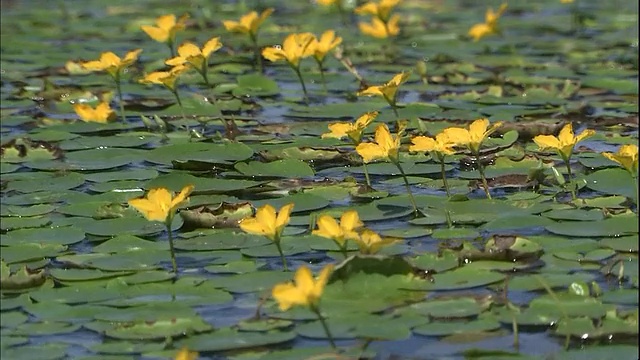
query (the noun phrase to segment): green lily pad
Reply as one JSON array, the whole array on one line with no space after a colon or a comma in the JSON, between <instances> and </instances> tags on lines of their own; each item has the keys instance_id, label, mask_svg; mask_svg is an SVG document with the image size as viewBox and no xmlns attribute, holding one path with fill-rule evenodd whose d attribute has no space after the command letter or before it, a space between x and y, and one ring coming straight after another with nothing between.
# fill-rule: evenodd
<instances>
[{"instance_id":1,"label":"green lily pad","mask_svg":"<svg viewBox=\"0 0 640 360\"><path fill-rule=\"evenodd\" d=\"M236 170L243 174L243 175L255 177L287 177L291 178L300 177L306 177L313 176L315 173L313 169L304 161L293 159L286 159L284 160L278 160L267 163L265 163L254 161L246 163L240 162L235 165Z\"/></svg>"},{"instance_id":2,"label":"green lily pad","mask_svg":"<svg viewBox=\"0 0 640 360\"><path fill-rule=\"evenodd\" d=\"M193 351L222 351L238 349L246 349L283 343L293 340L296 336L295 332L279 331L255 332L244 332L235 330L228 328L222 328L210 334L194 335L178 342L176 345L180 347L184 346Z\"/></svg>"},{"instance_id":3,"label":"green lily pad","mask_svg":"<svg viewBox=\"0 0 640 360\"><path fill-rule=\"evenodd\" d=\"M637 219L632 216L618 216L599 221L579 222L563 222L547 226L546 229L554 234L579 237L618 237L624 235L629 235L638 232L638 224Z\"/></svg>"},{"instance_id":4,"label":"green lily pad","mask_svg":"<svg viewBox=\"0 0 640 360\"><path fill-rule=\"evenodd\" d=\"M193 142L189 143L175 144L163 146L147 152L145 155L145 160L153 163L169 165L173 161L195 161L216 164L229 164L236 161L241 161L247 159L253 155L253 150L249 147L241 143L229 142L221 143Z\"/></svg>"}]
</instances>

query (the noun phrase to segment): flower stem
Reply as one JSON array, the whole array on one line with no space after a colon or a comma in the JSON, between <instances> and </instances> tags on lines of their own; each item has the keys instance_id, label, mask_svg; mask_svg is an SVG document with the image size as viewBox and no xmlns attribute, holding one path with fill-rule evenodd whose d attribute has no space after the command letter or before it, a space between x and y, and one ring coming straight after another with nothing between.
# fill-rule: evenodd
<instances>
[{"instance_id":1,"label":"flower stem","mask_svg":"<svg viewBox=\"0 0 640 360\"><path fill-rule=\"evenodd\" d=\"M448 228L453 228L453 223L451 218L451 214L449 209L445 209L444 212L445 212L445 216L447 223Z\"/></svg>"},{"instance_id":2,"label":"flower stem","mask_svg":"<svg viewBox=\"0 0 640 360\"><path fill-rule=\"evenodd\" d=\"M307 103L308 103L308 96L305 84L299 68L300 67L294 67L292 66L301 84L304 95L304 102Z\"/></svg>"},{"instance_id":3,"label":"flower stem","mask_svg":"<svg viewBox=\"0 0 640 360\"><path fill-rule=\"evenodd\" d=\"M640 210L640 190L638 187L640 186L639 179L636 175L634 178L635 182L636 200L636 213L640 213L639 208Z\"/></svg>"},{"instance_id":4,"label":"flower stem","mask_svg":"<svg viewBox=\"0 0 640 360\"><path fill-rule=\"evenodd\" d=\"M126 121L122 91L121 86L120 75L119 71L114 78L115 83L116 85L116 89L118 97L118 101L120 109L122 122L125 123Z\"/></svg>"},{"instance_id":5,"label":"flower stem","mask_svg":"<svg viewBox=\"0 0 640 360\"><path fill-rule=\"evenodd\" d=\"M181 99L178 93L177 88L176 90L172 90L172 92L174 95L181 110L182 116L184 120L186 120L186 116L184 110L183 103L182 105Z\"/></svg>"},{"instance_id":6,"label":"flower stem","mask_svg":"<svg viewBox=\"0 0 640 360\"><path fill-rule=\"evenodd\" d=\"M283 253L280 242L279 240L274 242L280 255L283 265L284 271L288 271L288 267L287 263L286 258Z\"/></svg>"},{"instance_id":7,"label":"flower stem","mask_svg":"<svg viewBox=\"0 0 640 360\"><path fill-rule=\"evenodd\" d=\"M447 180L446 176L445 167L444 156L438 155L441 165L441 174L443 182L443 186L445 187L446 194L448 198L449 197L451 196Z\"/></svg>"},{"instance_id":8,"label":"flower stem","mask_svg":"<svg viewBox=\"0 0 640 360\"><path fill-rule=\"evenodd\" d=\"M349 25L348 16L346 12L342 3L342 0L339 0L335 3L337 7L343 23L343 25L347 26Z\"/></svg>"},{"instance_id":9,"label":"flower stem","mask_svg":"<svg viewBox=\"0 0 640 360\"><path fill-rule=\"evenodd\" d=\"M168 46L170 51L171 58L177 57L176 56L176 54L174 46L174 41L170 40L167 43Z\"/></svg>"},{"instance_id":10,"label":"flower stem","mask_svg":"<svg viewBox=\"0 0 640 360\"><path fill-rule=\"evenodd\" d=\"M324 72L323 66L322 62L316 59L320 73L324 93L325 97L328 93Z\"/></svg>"},{"instance_id":11,"label":"flower stem","mask_svg":"<svg viewBox=\"0 0 640 360\"><path fill-rule=\"evenodd\" d=\"M208 78L208 73L207 75L208 69L208 64L205 60L205 62L203 62L202 69L199 71L203 79L206 86L209 87L210 85Z\"/></svg>"},{"instance_id":12,"label":"flower stem","mask_svg":"<svg viewBox=\"0 0 640 360\"><path fill-rule=\"evenodd\" d=\"M363 161L363 169L367 186L369 187L367 188L372 188L369 174L368 172L367 163Z\"/></svg>"},{"instance_id":13,"label":"flower stem","mask_svg":"<svg viewBox=\"0 0 640 360\"><path fill-rule=\"evenodd\" d=\"M394 104L391 104L392 108L397 120L401 119L400 118L397 108L398 107Z\"/></svg>"},{"instance_id":14,"label":"flower stem","mask_svg":"<svg viewBox=\"0 0 640 360\"><path fill-rule=\"evenodd\" d=\"M489 189L489 188L484 171L484 167L481 162L479 153L477 154L476 155L476 161L478 166L478 170L481 176L481 178L484 190L488 199L492 199Z\"/></svg>"},{"instance_id":15,"label":"flower stem","mask_svg":"<svg viewBox=\"0 0 640 360\"><path fill-rule=\"evenodd\" d=\"M569 181L569 185L573 187L570 190L570 191L572 195L572 199L575 200L577 199L576 188L577 184L574 183L573 180L572 172L570 162L570 156L569 158L563 159L565 163L567 169Z\"/></svg>"},{"instance_id":16,"label":"flower stem","mask_svg":"<svg viewBox=\"0 0 640 360\"><path fill-rule=\"evenodd\" d=\"M259 46L258 45L257 39L257 35L255 35L250 32L249 34L251 41L253 45L254 54L254 58L255 64L259 73L262 74L263 72L263 64Z\"/></svg>"},{"instance_id":17,"label":"flower stem","mask_svg":"<svg viewBox=\"0 0 640 360\"><path fill-rule=\"evenodd\" d=\"M413 206L414 214L416 217L420 215L416 202L413 195L406 175L404 171L401 166L399 161L395 161L393 162L399 170L403 178L405 185L405 187L409 196L412 206Z\"/></svg>"},{"instance_id":18,"label":"flower stem","mask_svg":"<svg viewBox=\"0 0 640 360\"><path fill-rule=\"evenodd\" d=\"M175 253L172 233L171 226L172 218L165 223L167 229L169 241L172 266L172 268L173 272L177 274L178 270L177 266Z\"/></svg>"},{"instance_id":19,"label":"flower stem","mask_svg":"<svg viewBox=\"0 0 640 360\"><path fill-rule=\"evenodd\" d=\"M341 246L339 245L341 252L342 253L344 258L347 259L348 257L348 255L347 244L346 239L344 245Z\"/></svg>"},{"instance_id":20,"label":"flower stem","mask_svg":"<svg viewBox=\"0 0 640 360\"><path fill-rule=\"evenodd\" d=\"M318 305L311 305L310 307L313 313L314 312L317 316L320 321L325 333L327 336L330 344L333 349L337 349L332 335L326 322L325 318L321 315L320 311L317 306Z\"/></svg>"}]
</instances>

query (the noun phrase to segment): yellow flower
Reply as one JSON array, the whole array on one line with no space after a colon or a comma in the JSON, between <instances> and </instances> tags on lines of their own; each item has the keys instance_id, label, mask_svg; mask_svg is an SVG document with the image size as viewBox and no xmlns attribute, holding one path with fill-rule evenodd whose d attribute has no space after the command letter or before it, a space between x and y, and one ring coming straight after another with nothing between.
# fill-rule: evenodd
<instances>
[{"instance_id":1,"label":"yellow flower","mask_svg":"<svg viewBox=\"0 0 640 360\"><path fill-rule=\"evenodd\" d=\"M89 61L80 64L85 69L92 71L105 71L115 79L119 79L120 71L130 66L138 59L138 55L142 52L142 49L137 49L127 53L123 59L122 59L112 52L103 52L101 55L99 60Z\"/></svg>"},{"instance_id":2,"label":"yellow flower","mask_svg":"<svg viewBox=\"0 0 640 360\"><path fill-rule=\"evenodd\" d=\"M443 131L445 135L452 143L466 147L475 155L479 154L479 152L482 142L502 125L502 122L497 122L489 127L490 123L488 119L477 119L469 126L469 130L461 128L448 128Z\"/></svg>"},{"instance_id":3,"label":"yellow flower","mask_svg":"<svg viewBox=\"0 0 640 360\"><path fill-rule=\"evenodd\" d=\"M178 206L184 201L188 199L187 198L194 189L194 185L186 185L175 198L167 188L158 188L150 189L145 198L140 198L130 199L128 202L129 205L135 208L142 213L145 218L150 221L158 221L170 224L174 216Z\"/></svg>"},{"instance_id":4,"label":"yellow flower","mask_svg":"<svg viewBox=\"0 0 640 360\"><path fill-rule=\"evenodd\" d=\"M382 0L377 3L370 2L358 7L354 10L356 14L367 14L375 16L383 22L387 22L389 18L390 14L393 9L401 0Z\"/></svg>"},{"instance_id":5,"label":"yellow flower","mask_svg":"<svg viewBox=\"0 0 640 360\"><path fill-rule=\"evenodd\" d=\"M194 352L190 351L185 347L183 347L176 355L174 359L175 360L196 360L199 355L198 352Z\"/></svg>"},{"instance_id":6,"label":"yellow flower","mask_svg":"<svg viewBox=\"0 0 640 360\"><path fill-rule=\"evenodd\" d=\"M391 17L387 23L377 18L373 18L371 23L359 22L359 28L362 33L378 38L384 39L389 37L398 35L400 29L398 24L400 19L400 15L396 14Z\"/></svg>"},{"instance_id":7,"label":"yellow flower","mask_svg":"<svg viewBox=\"0 0 640 360\"><path fill-rule=\"evenodd\" d=\"M335 242L342 248L344 248L347 240L352 240L357 239L359 235L355 230L364 225L359 218L358 212L354 210L350 210L343 213L340 220L340 225L332 216L326 215L321 215L317 220L318 229L314 230L312 234L331 239Z\"/></svg>"},{"instance_id":8,"label":"yellow flower","mask_svg":"<svg viewBox=\"0 0 640 360\"><path fill-rule=\"evenodd\" d=\"M492 8L488 8L485 15L485 22L483 23L476 24L469 30L468 35L472 37L476 41L480 40L483 37L489 35L498 33L498 28L497 24L498 20L507 8L507 4L503 3L500 7L497 12L494 12Z\"/></svg>"},{"instance_id":9,"label":"yellow flower","mask_svg":"<svg viewBox=\"0 0 640 360\"><path fill-rule=\"evenodd\" d=\"M298 305L308 306L315 310L317 307L325 286L334 267L331 263L322 269L316 281L313 276L309 268L305 266L300 267L296 272L294 278L295 284L289 283L284 283L275 285L272 291L272 295L279 305L280 310L286 311L292 307Z\"/></svg>"},{"instance_id":10,"label":"yellow flower","mask_svg":"<svg viewBox=\"0 0 640 360\"><path fill-rule=\"evenodd\" d=\"M239 22L235 21L227 20L223 21L223 24L226 30L230 32L243 33L249 34L253 38L256 36L260 26L266 19L268 17L273 13L274 9L272 8L267 8L259 16L255 10L241 17Z\"/></svg>"},{"instance_id":11,"label":"yellow flower","mask_svg":"<svg viewBox=\"0 0 640 360\"><path fill-rule=\"evenodd\" d=\"M317 3L321 5L326 6L332 5L336 3L338 3L343 0L316 0L316 4Z\"/></svg>"},{"instance_id":12,"label":"yellow flower","mask_svg":"<svg viewBox=\"0 0 640 360\"><path fill-rule=\"evenodd\" d=\"M281 60L287 61L293 68L298 69L300 60L313 54L314 49L310 47L315 37L312 33L299 33L297 34L291 34L286 37L281 47L269 47L262 50L262 56L271 61L274 62Z\"/></svg>"},{"instance_id":13,"label":"yellow flower","mask_svg":"<svg viewBox=\"0 0 640 360\"><path fill-rule=\"evenodd\" d=\"M340 139L347 136L351 139L354 144L359 144L361 140L364 131L369 124L378 116L379 112L377 111L371 111L373 112L368 112L360 116L355 123L332 123L328 125L330 132L321 135L322 138L336 138Z\"/></svg>"},{"instance_id":14,"label":"yellow flower","mask_svg":"<svg viewBox=\"0 0 640 360\"><path fill-rule=\"evenodd\" d=\"M324 60L325 56L332 50L336 47L341 44L343 39L335 34L335 31L331 30L326 30L321 36L319 41L314 37L312 41L309 45L309 47L313 53L314 58L321 64Z\"/></svg>"},{"instance_id":15,"label":"yellow flower","mask_svg":"<svg viewBox=\"0 0 640 360\"><path fill-rule=\"evenodd\" d=\"M116 119L116 113L112 110L107 102L102 102L94 108L87 104L83 104L77 103L73 105L74 110L81 120L88 122L107 123Z\"/></svg>"},{"instance_id":16,"label":"yellow flower","mask_svg":"<svg viewBox=\"0 0 640 360\"><path fill-rule=\"evenodd\" d=\"M356 148L357 153L362 157L364 162L367 163L377 159L383 159L391 161L393 163L398 163L399 160L398 155L402 135L407 124L400 126L398 133L394 136L392 136L386 124L380 124L376 129L374 137L375 143L361 143Z\"/></svg>"},{"instance_id":17,"label":"yellow flower","mask_svg":"<svg viewBox=\"0 0 640 360\"><path fill-rule=\"evenodd\" d=\"M378 95L383 97L391 106L395 108L396 102L397 92L400 85L405 82L410 75L410 72L402 72L397 74L388 82L380 86L371 86L364 90L357 93L358 96L366 95L369 96L373 96Z\"/></svg>"},{"instance_id":18,"label":"yellow flower","mask_svg":"<svg viewBox=\"0 0 640 360\"><path fill-rule=\"evenodd\" d=\"M638 146L634 144L630 144L628 145L624 145L619 148L616 154L608 152L601 153L604 157L621 165L630 173L634 176L637 176L638 168Z\"/></svg>"},{"instance_id":19,"label":"yellow flower","mask_svg":"<svg viewBox=\"0 0 640 360\"><path fill-rule=\"evenodd\" d=\"M560 0L561 3L566 4L572 3L575 1L573 0Z\"/></svg>"},{"instance_id":20,"label":"yellow flower","mask_svg":"<svg viewBox=\"0 0 640 360\"><path fill-rule=\"evenodd\" d=\"M453 148L454 144L445 133L440 133L434 138L423 136L417 136L411 139L412 143L409 147L409 151L414 152L436 152L441 156L454 154L456 152Z\"/></svg>"},{"instance_id":21,"label":"yellow flower","mask_svg":"<svg viewBox=\"0 0 640 360\"><path fill-rule=\"evenodd\" d=\"M189 67L184 65L177 65L170 69L170 71L160 71L147 74L144 78L140 80L140 83L150 84L159 84L163 85L173 92L177 91L176 90L176 82L180 74L181 74L189 69Z\"/></svg>"},{"instance_id":22,"label":"yellow flower","mask_svg":"<svg viewBox=\"0 0 640 360\"><path fill-rule=\"evenodd\" d=\"M141 28L144 32L154 40L158 42L172 44L175 40L175 36L177 31L185 29L187 20L189 16L185 14L176 21L176 15L171 14L161 16L156 19L156 26L143 25Z\"/></svg>"},{"instance_id":23,"label":"yellow flower","mask_svg":"<svg viewBox=\"0 0 640 360\"><path fill-rule=\"evenodd\" d=\"M532 140L539 146L541 150L550 149L555 149L566 162L571 156L574 148L577 143L595 134L595 130L587 129L577 136L575 136L572 128L572 124L569 123L563 127L557 137L550 135L538 135Z\"/></svg>"},{"instance_id":24,"label":"yellow flower","mask_svg":"<svg viewBox=\"0 0 640 360\"><path fill-rule=\"evenodd\" d=\"M184 43L178 47L178 56L165 61L166 64L172 66L181 65L187 63L191 64L195 69L204 70L208 64L208 60L211 54L221 48L222 44L219 39L219 37L214 37L207 41L201 50L197 45L190 43Z\"/></svg>"},{"instance_id":25,"label":"yellow flower","mask_svg":"<svg viewBox=\"0 0 640 360\"><path fill-rule=\"evenodd\" d=\"M355 240L362 254L375 254L383 247L395 243L397 239L388 237L382 238L380 235L373 231L368 229L365 229L356 240Z\"/></svg>"},{"instance_id":26,"label":"yellow flower","mask_svg":"<svg viewBox=\"0 0 640 360\"><path fill-rule=\"evenodd\" d=\"M275 242L279 242L282 233L284 229L289 222L291 212L295 204L291 203L282 207L277 215L275 208L268 204L261 207L256 211L255 217L247 218L243 219L239 224L241 229L246 232L251 234L264 236Z\"/></svg>"}]
</instances>

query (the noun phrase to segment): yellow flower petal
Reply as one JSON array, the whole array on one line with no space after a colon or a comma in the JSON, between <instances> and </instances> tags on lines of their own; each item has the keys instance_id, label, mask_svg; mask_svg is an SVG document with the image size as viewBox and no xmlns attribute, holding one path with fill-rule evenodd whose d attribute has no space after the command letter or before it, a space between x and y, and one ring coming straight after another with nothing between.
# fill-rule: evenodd
<instances>
[{"instance_id":1,"label":"yellow flower petal","mask_svg":"<svg viewBox=\"0 0 640 360\"><path fill-rule=\"evenodd\" d=\"M161 28L153 26L146 25L142 25L141 28L149 37L158 42L164 43L165 41L166 43L169 38L169 33L165 30Z\"/></svg>"},{"instance_id":2,"label":"yellow flower petal","mask_svg":"<svg viewBox=\"0 0 640 360\"><path fill-rule=\"evenodd\" d=\"M332 272L334 267L333 264L329 264L320 273L317 280L314 280L313 276L310 270L305 266L300 267L296 272L294 276L294 283L284 283L275 285L272 291L272 295L278 304L281 311L285 311L296 305L302 305L316 308L321 296Z\"/></svg>"},{"instance_id":3,"label":"yellow flower petal","mask_svg":"<svg viewBox=\"0 0 640 360\"><path fill-rule=\"evenodd\" d=\"M477 141L477 140L482 138L484 135L490 123L488 119L484 118L473 121L469 127L469 131L472 141Z\"/></svg>"},{"instance_id":4,"label":"yellow flower petal","mask_svg":"<svg viewBox=\"0 0 640 360\"><path fill-rule=\"evenodd\" d=\"M390 18L388 23L387 24L387 30L388 36L395 36L399 34L400 30L399 26L400 16L399 14L395 14Z\"/></svg>"},{"instance_id":5,"label":"yellow flower petal","mask_svg":"<svg viewBox=\"0 0 640 360\"><path fill-rule=\"evenodd\" d=\"M595 130L589 129L585 129L583 132L576 136L576 138L575 142L577 143L596 134Z\"/></svg>"},{"instance_id":6,"label":"yellow flower petal","mask_svg":"<svg viewBox=\"0 0 640 360\"><path fill-rule=\"evenodd\" d=\"M268 60L274 62L276 62L282 60L287 60L287 57L285 53L281 48L271 47L267 47L262 50L262 56Z\"/></svg>"},{"instance_id":7,"label":"yellow flower petal","mask_svg":"<svg viewBox=\"0 0 640 360\"><path fill-rule=\"evenodd\" d=\"M334 264L329 264L322 269L315 283L314 290L314 296L318 299L320 298L334 268Z\"/></svg>"},{"instance_id":8,"label":"yellow flower petal","mask_svg":"<svg viewBox=\"0 0 640 360\"><path fill-rule=\"evenodd\" d=\"M357 93L358 96L364 95L375 96L377 95L384 96L384 92L382 90L383 86L371 86Z\"/></svg>"},{"instance_id":9,"label":"yellow flower petal","mask_svg":"<svg viewBox=\"0 0 640 360\"><path fill-rule=\"evenodd\" d=\"M236 21L227 20L223 20L223 25L227 31L232 32L236 32L243 33L248 32L246 28Z\"/></svg>"},{"instance_id":10,"label":"yellow flower petal","mask_svg":"<svg viewBox=\"0 0 640 360\"><path fill-rule=\"evenodd\" d=\"M183 347L176 355L174 359L175 360L196 360L200 353L189 351L187 347Z\"/></svg>"},{"instance_id":11,"label":"yellow flower petal","mask_svg":"<svg viewBox=\"0 0 640 360\"><path fill-rule=\"evenodd\" d=\"M390 35L384 22L377 18L372 18L371 23L359 22L358 26L360 30L363 34L372 36L373 37L382 39L386 38Z\"/></svg>"},{"instance_id":12,"label":"yellow flower petal","mask_svg":"<svg viewBox=\"0 0 640 360\"><path fill-rule=\"evenodd\" d=\"M617 163L623 166L633 177L637 177L638 167L638 146L634 144L622 145L619 150L615 154L607 152L601 154L608 159Z\"/></svg>"},{"instance_id":13,"label":"yellow flower petal","mask_svg":"<svg viewBox=\"0 0 640 360\"><path fill-rule=\"evenodd\" d=\"M175 210L179 205L187 199L193 190L194 189L194 185L188 185L184 187L183 187L180 192L171 202L171 210Z\"/></svg>"},{"instance_id":14,"label":"yellow flower petal","mask_svg":"<svg viewBox=\"0 0 640 360\"><path fill-rule=\"evenodd\" d=\"M207 58L214 52L220 49L223 45L220 41L219 37L214 37L207 41L204 45L202 49L202 54L203 54L205 58Z\"/></svg>"},{"instance_id":15,"label":"yellow flower petal","mask_svg":"<svg viewBox=\"0 0 640 360\"><path fill-rule=\"evenodd\" d=\"M484 23L474 24L470 29L469 28L468 35L473 38L474 41L478 41L482 38L493 33L493 32L492 28L488 25Z\"/></svg>"},{"instance_id":16,"label":"yellow flower petal","mask_svg":"<svg viewBox=\"0 0 640 360\"><path fill-rule=\"evenodd\" d=\"M286 205L281 208L280 209L275 222L275 227L278 229L284 228L289 222L290 220L290 215L294 206L294 202Z\"/></svg>"},{"instance_id":17,"label":"yellow flower petal","mask_svg":"<svg viewBox=\"0 0 640 360\"><path fill-rule=\"evenodd\" d=\"M364 225L360 219L357 211L353 210L349 210L342 214L340 223L342 228L346 230L354 230Z\"/></svg>"},{"instance_id":18,"label":"yellow flower petal","mask_svg":"<svg viewBox=\"0 0 640 360\"><path fill-rule=\"evenodd\" d=\"M343 233L341 228L338 224L336 220L332 217L328 215L321 215L316 222L318 229L313 230L312 234L327 238L336 239L341 237Z\"/></svg>"},{"instance_id":19,"label":"yellow flower petal","mask_svg":"<svg viewBox=\"0 0 640 360\"><path fill-rule=\"evenodd\" d=\"M277 284L272 291L272 295L278 304L281 311L286 311L295 305L303 305L305 302L305 298L303 294L292 284Z\"/></svg>"},{"instance_id":20,"label":"yellow flower petal","mask_svg":"<svg viewBox=\"0 0 640 360\"><path fill-rule=\"evenodd\" d=\"M377 144L373 143L360 143L356 148L357 153L362 157L365 163L369 163L375 160L380 159L386 159L388 156L388 152Z\"/></svg>"},{"instance_id":21,"label":"yellow flower petal","mask_svg":"<svg viewBox=\"0 0 640 360\"><path fill-rule=\"evenodd\" d=\"M258 209L254 217L246 218L240 221L239 225L242 230L248 233L256 235L263 235L275 242L279 242L281 234L283 230L289 222L291 212L294 204L288 204L282 207L279 214L276 214L276 210L271 205L267 204Z\"/></svg>"},{"instance_id":22,"label":"yellow flower petal","mask_svg":"<svg viewBox=\"0 0 640 360\"><path fill-rule=\"evenodd\" d=\"M357 128L364 129L375 120L379 113L378 111L372 111L366 113L362 115L356 120L355 124Z\"/></svg>"},{"instance_id":23,"label":"yellow flower petal","mask_svg":"<svg viewBox=\"0 0 640 360\"><path fill-rule=\"evenodd\" d=\"M167 188L158 188L150 189L145 198L141 198L131 199L128 201L129 205L135 208L139 211L150 221L157 221L166 222L171 220L175 214L176 208L181 202L186 200L186 198L193 189L193 185L186 185L174 200L172 199L172 195Z\"/></svg>"},{"instance_id":24,"label":"yellow flower petal","mask_svg":"<svg viewBox=\"0 0 640 360\"><path fill-rule=\"evenodd\" d=\"M321 138L337 138L339 139L347 136L347 133L352 130L353 130L354 126L349 123L332 123L328 125L330 132L321 134Z\"/></svg>"},{"instance_id":25,"label":"yellow flower petal","mask_svg":"<svg viewBox=\"0 0 640 360\"><path fill-rule=\"evenodd\" d=\"M107 102L101 102L94 108L86 104L74 104L73 106L74 110L81 120L88 122L106 123L115 120L117 114L112 110Z\"/></svg>"},{"instance_id":26,"label":"yellow flower petal","mask_svg":"<svg viewBox=\"0 0 640 360\"><path fill-rule=\"evenodd\" d=\"M276 211L274 207L268 204L267 204L259 208L256 212L255 219L261 224L263 228L265 233L271 236L274 236L276 232L276 224L277 216Z\"/></svg>"},{"instance_id":27,"label":"yellow flower petal","mask_svg":"<svg viewBox=\"0 0 640 360\"><path fill-rule=\"evenodd\" d=\"M176 16L172 14L168 14L159 17L156 19L156 23L158 27L159 28L168 31L176 25Z\"/></svg>"},{"instance_id":28,"label":"yellow flower petal","mask_svg":"<svg viewBox=\"0 0 640 360\"><path fill-rule=\"evenodd\" d=\"M417 136L411 139L412 145L409 146L409 152L428 152L436 150L436 140L432 138L424 136Z\"/></svg>"},{"instance_id":29,"label":"yellow flower petal","mask_svg":"<svg viewBox=\"0 0 640 360\"><path fill-rule=\"evenodd\" d=\"M314 289L314 280L313 275L310 269L302 265L296 272L294 276L294 282L296 287L301 293L306 294L311 294Z\"/></svg>"}]
</instances>

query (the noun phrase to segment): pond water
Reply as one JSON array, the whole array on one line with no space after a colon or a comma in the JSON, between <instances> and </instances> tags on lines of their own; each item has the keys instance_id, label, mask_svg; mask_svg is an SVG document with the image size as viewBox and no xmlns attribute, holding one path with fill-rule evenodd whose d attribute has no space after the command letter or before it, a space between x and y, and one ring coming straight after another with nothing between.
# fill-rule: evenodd
<instances>
[{"instance_id":1,"label":"pond water","mask_svg":"<svg viewBox=\"0 0 640 360\"><path fill-rule=\"evenodd\" d=\"M0 79L1 189L0 248L2 263L0 356L9 359L173 359L182 347L199 352L200 359L501 359L633 359L638 357L638 226L637 179L601 154L638 142L638 4L627 1L511 1L499 20L499 32L474 42L467 34L472 25L483 22L487 7L500 8L500 1L402 0L391 12L400 16L400 35L379 40L360 33L357 23L371 17L352 14L355 1L344 1L345 18L334 6L323 6L313 1L109 1L2 1ZM315 314L303 306L281 312L271 295L272 286L292 279L271 240L239 230L234 206L247 202L254 208L295 204L281 244L290 270L306 266L316 274L330 263L336 266L319 306L338 347L335 351ZM302 59L301 72L310 95L307 104L295 73L284 63L264 60L264 73L256 71L250 37L225 31L222 21L274 7L259 30L259 48L281 45L289 33L334 29L343 39L341 49L346 66L333 54L327 55L322 75L312 59ZM224 46L210 55L207 86L196 70L181 74L177 88L182 107L164 86L140 84L146 74L165 69L170 48L149 38L140 28L164 14L190 14L184 29L177 32L176 46L188 40L198 45L217 35ZM385 159L367 165L373 191L367 188L362 160L347 140L321 138L329 123L354 121L366 111L380 111L362 139L371 143L377 124L387 124L393 133L397 118L408 120L398 158L407 177ZM443 160L452 197L444 192L439 161L429 154L408 152L412 136L437 134L448 127L465 127L480 117L504 124L484 143L481 154L492 199L486 198L476 160L461 148ZM331 240L312 234L320 214L335 216L356 209L366 228L397 241L374 256L358 255L358 245L348 241L348 260ZM177 253L178 274L171 273L169 236L163 223L148 221L127 202L161 186L177 192L190 183L196 187L171 225ZM87 72L77 65L110 50L120 56L138 47L144 51L123 73L121 83L126 122L121 120L120 100L112 79L105 72ZM595 134L574 146L569 175L560 155L538 148L532 138L541 134L556 134L570 122L576 134L595 129ZM356 95L366 85L381 85L402 71L412 72L397 94L398 116L383 98ZM104 124L79 121L73 104L95 104L105 99L118 114L117 120ZM203 214L195 220L187 214L203 207L215 216L216 226L204 225ZM421 216L414 216L404 181L409 183Z\"/></svg>"}]
</instances>

